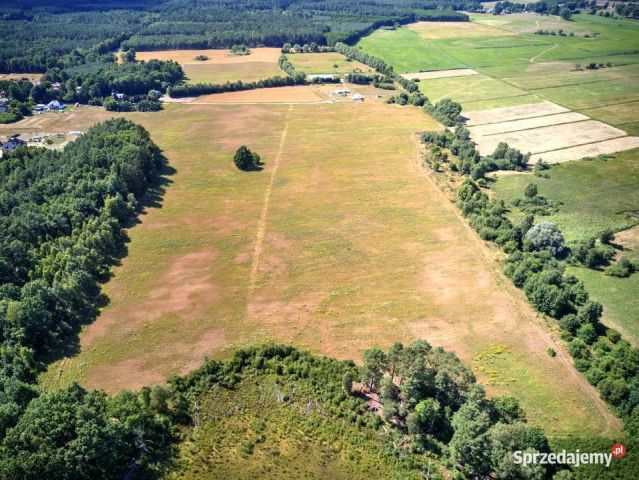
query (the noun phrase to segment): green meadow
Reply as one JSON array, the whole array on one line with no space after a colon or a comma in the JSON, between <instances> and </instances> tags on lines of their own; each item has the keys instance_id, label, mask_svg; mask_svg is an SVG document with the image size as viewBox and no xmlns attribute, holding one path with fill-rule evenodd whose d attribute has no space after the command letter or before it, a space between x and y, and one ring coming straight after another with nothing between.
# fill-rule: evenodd
<instances>
[{"instance_id":1,"label":"green meadow","mask_svg":"<svg viewBox=\"0 0 639 480\"><path fill-rule=\"evenodd\" d=\"M540 194L559 203L559 212L543 218L557 224L561 229L568 243L584 240L596 236L608 228L618 231L627 230L639 223L639 148L608 157L561 164L553 167L549 172L549 178L541 178L528 175L501 175L490 189L509 205L513 199L520 196L528 183L537 184ZM592 296L604 305L606 319L619 328L630 341L639 343L639 273L624 279L607 276L601 271L574 267L573 271L585 284ZM629 230L630 242L617 252L617 258L625 257L639 261L639 252L631 240L639 234L638 227ZM514 216L519 216L515 209Z\"/></svg>"}]
</instances>

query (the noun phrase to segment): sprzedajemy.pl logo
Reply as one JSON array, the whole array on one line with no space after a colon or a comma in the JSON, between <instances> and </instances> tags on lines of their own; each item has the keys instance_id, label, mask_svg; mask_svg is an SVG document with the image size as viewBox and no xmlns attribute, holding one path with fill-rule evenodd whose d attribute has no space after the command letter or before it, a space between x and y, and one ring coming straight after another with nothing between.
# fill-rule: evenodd
<instances>
[{"instance_id":1,"label":"sprzedajemy.pl logo","mask_svg":"<svg viewBox=\"0 0 639 480\"><path fill-rule=\"evenodd\" d=\"M578 449L572 453L565 450L558 452L543 453L545 452L525 452L520 450L513 452L514 463L518 465L543 464L580 466L590 464L603 464L609 467L613 457L618 458L624 457L626 453L626 449L623 444L617 443L612 446L610 453L598 452L582 452Z\"/></svg>"}]
</instances>

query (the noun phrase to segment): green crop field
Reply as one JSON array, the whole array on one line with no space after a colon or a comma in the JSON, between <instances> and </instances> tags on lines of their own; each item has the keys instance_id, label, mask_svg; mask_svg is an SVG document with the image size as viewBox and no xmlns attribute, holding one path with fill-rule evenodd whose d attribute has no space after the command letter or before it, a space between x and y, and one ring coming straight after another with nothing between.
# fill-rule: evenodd
<instances>
[{"instance_id":1,"label":"green crop field","mask_svg":"<svg viewBox=\"0 0 639 480\"><path fill-rule=\"evenodd\" d=\"M619 153L609 159L584 160L555 166L550 171L548 179L520 175L500 176L491 189L509 204L513 198L520 196L528 183L535 183L542 195L560 203L559 212L544 218L559 225L569 243L590 238L609 228L619 231L625 230L639 223L639 149ZM606 317L635 343L639 343L639 273L623 279L606 276L603 272L574 267L573 272L585 282L588 289L596 299L604 305ZM631 246L626 250L619 251L617 255L639 260L639 251ZM636 232L636 226L631 232Z\"/></svg>"},{"instance_id":2,"label":"green crop field","mask_svg":"<svg viewBox=\"0 0 639 480\"><path fill-rule=\"evenodd\" d=\"M266 339L283 341L340 358L357 358L364 348L423 338L453 351L469 364L493 394L507 393L519 398L531 422L542 425L549 434L616 434L620 424L608 413L592 415L593 410L609 412L587 380L574 374L554 331L535 316L519 292L502 276L500 265L459 216L454 207L418 167L413 132L440 127L417 109L367 102L362 104L286 105L170 105L161 113L128 115L145 126L166 153L174 170L161 203L144 214L141 224L129 230L129 252L104 289L111 302L81 335L81 354L55 363L41 381L52 388L72 380L111 391L162 382L168 374L185 372L199 365L204 355L223 357L238 347ZM267 165L263 172L242 173L232 166L233 151L242 143L259 152ZM553 359L545 353L550 346L561 354Z\"/></svg>"},{"instance_id":3,"label":"green crop field","mask_svg":"<svg viewBox=\"0 0 639 480\"><path fill-rule=\"evenodd\" d=\"M427 95L433 103L444 98L450 98L462 104L465 109L477 102L482 102L485 108L503 106L502 101L507 98L511 101L511 105L531 103L526 92L505 82L483 75L473 75L467 76L426 80L419 81L420 91Z\"/></svg>"},{"instance_id":4,"label":"green crop field","mask_svg":"<svg viewBox=\"0 0 639 480\"><path fill-rule=\"evenodd\" d=\"M477 27L453 28L435 27L431 32L427 23L423 22L393 31L379 30L361 40L357 45L368 53L380 57L402 72L416 72L420 70L445 70L453 68L472 68L484 75L422 81L419 89L431 99L450 98L461 103L467 111L512 106L549 100L634 133L637 128L630 125L639 113L635 103L639 98L639 91L636 86L639 75L639 31L636 22L620 19L607 19L583 14L574 16L570 22L553 17L524 14L498 16L474 14L470 16ZM538 29L572 32L575 36L539 35L533 34ZM591 62L604 67L595 69L586 69Z\"/></svg>"},{"instance_id":5,"label":"green crop field","mask_svg":"<svg viewBox=\"0 0 639 480\"><path fill-rule=\"evenodd\" d=\"M357 45L369 54L382 58L391 65L399 73L406 73L433 70L451 69L465 67L464 63L439 49L435 42L429 42L420 37L419 34L407 28L401 28L396 30L378 30L361 40Z\"/></svg>"}]
</instances>

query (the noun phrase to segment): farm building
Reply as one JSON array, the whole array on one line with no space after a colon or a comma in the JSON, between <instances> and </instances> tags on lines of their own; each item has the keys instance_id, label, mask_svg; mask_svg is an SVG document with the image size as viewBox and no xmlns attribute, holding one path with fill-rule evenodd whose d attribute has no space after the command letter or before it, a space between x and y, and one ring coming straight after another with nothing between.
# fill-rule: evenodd
<instances>
[{"instance_id":1,"label":"farm building","mask_svg":"<svg viewBox=\"0 0 639 480\"><path fill-rule=\"evenodd\" d=\"M26 142L17 138L12 138L6 142L2 144L1 149L4 151L12 151L16 149L21 146L26 145Z\"/></svg>"},{"instance_id":2,"label":"farm building","mask_svg":"<svg viewBox=\"0 0 639 480\"><path fill-rule=\"evenodd\" d=\"M351 100L356 101L364 101L364 96L358 93L356 93L352 95Z\"/></svg>"},{"instance_id":3,"label":"farm building","mask_svg":"<svg viewBox=\"0 0 639 480\"><path fill-rule=\"evenodd\" d=\"M54 111L57 110L63 110L66 106L57 100L54 100L50 102L47 105L48 110Z\"/></svg>"},{"instance_id":4,"label":"farm building","mask_svg":"<svg viewBox=\"0 0 639 480\"><path fill-rule=\"evenodd\" d=\"M339 90L335 90L334 94L338 96L346 96L351 92L347 89L337 89Z\"/></svg>"}]
</instances>

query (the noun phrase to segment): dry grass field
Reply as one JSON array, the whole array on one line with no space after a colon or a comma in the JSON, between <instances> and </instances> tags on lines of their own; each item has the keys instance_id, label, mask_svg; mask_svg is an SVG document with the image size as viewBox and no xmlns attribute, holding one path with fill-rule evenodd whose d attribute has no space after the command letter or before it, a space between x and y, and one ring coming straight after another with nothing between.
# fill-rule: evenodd
<instances>
[{"instance_id":1,"label":"dry grass field","mask_svg":"<svg viewBox=\"0 0 639 480\"><path fill-rule=\"evenodd\" d=\"M248 104L255 103L315 103L327 101L327 97L323 95L320 89L316 86L293 86L289 87L282 87L235 92L227 92L218 94L206 95L198 98L193 102L200 103L222 104L227 103L244 103Z\"/></svg>"},{"instance_id":2,"label":"dry grass field","mask_svg":"<svg viewBox=\"0 0 639 480\"><path fill-rule=\"evenodd\" d=\"M450 70L445 70L424 72L408 73L401 74L401 76L407 79L411 80L415 79L422 80L435 79L440 78L459 77L472 75L476 75L479 73L474 70L470 69L454 69Z\"/></svg>"},{"instance_id":3,"label":"dry grass field","mask_svg":"<svg viewBox=\"0 0 639 480\"><path fill-rule=\"evenodd\" d=\"M514 35L511 31L493 26L475 22L417 22L408 26L409 29L418 33L420 37L429 40L446 39L464 37L464 38L483 37Z\"/></svg>"},{"instance_id":4,"label":"dry grass field","mask_svg":"<svg viewBox=\"0 0 639 480\"><path fill-rule=\"evenodd\" d=\"M136 60L145 61L152 59L176 61L182 66L189 83L221 83L240 80L248 82L285 74L279 69L277 61L281 53L278 48L256 48L251 50L251 55L231 56L228 50L183 50L140 52L136 53ZM194 58L199 55L207 56L209 60L199 61Z\"/></svg>"},{"instance_id":5,"label":"dry grass field","mask_svg":"<svg viewBox=\"0 0 639 480\"><path fill-rule=\"evenodd\" d=\"M34 83L38 82L42 78L43 74L31 73L10 73L6 74L0 74L0 80L14 80L27 79Z\"/></svg>"},{"instance_id":6,"label":"dry grass field","mask_svg":"<svg viewBox=\"0 0 639 480\"><path fill-rule=\"evenodd\" d=\"M61 385L73 379L111 392L163 381L169 374L186 372L199 364L204 355L222 357L237 347L270 338L341 358L357 358L364 348L423 338L454 351L469 364L493 394L512 394L520 399L532 422L542 425L550 434L616 434L621 427L586 380L573 369L554 332L532 312L522 296L501 273L500 263L420 166L413 132L440 127L418 110L367 102L312 105L235 105L171 104L161 113L126 115L149 128L153 139L164 149L174 173L167 177L167 188L158 206L148 208L138 225L129 230L128 253L104 289L111 301L96 321L83 330L79 355L54 364L42 380L45 385ZM262 172L242 173L231 163L234 150L244 143L259 153L267 164ZM553 359L545 353L550 346L560 353Z\"/></svg>"}]
</instances>

